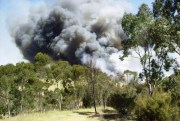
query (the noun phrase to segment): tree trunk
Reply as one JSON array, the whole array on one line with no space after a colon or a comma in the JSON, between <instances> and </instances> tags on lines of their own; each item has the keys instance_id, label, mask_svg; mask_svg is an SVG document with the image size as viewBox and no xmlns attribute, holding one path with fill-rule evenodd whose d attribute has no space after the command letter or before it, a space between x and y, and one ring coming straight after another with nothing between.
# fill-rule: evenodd
<instances>
[{"instance_id":1,"label":"tree trunk","mask_svg":"<svg viewBox=\"0 0 180 121\"><path fill-rule=\"evenodd\" d=\"M21 100L20 111L22 114L23 108L22 101Z\"/></svg>"},{"instance_id":2,"label":"tree trunk","mask_svg":"<svg viewBox=\"0 0 180 121\"><path fill-rule=\"evenodd\" d=\"M11 114L9 103L8 104L8 118L10 118Z\"/></svg>"},{"instance_id":3,"label":"tree trunk","mask_svg":"<svg viewBox=\"0 0 180 121\"><path fill-rule=\"evenodd\" d=\"M6 102L8 114L8 118L10 118L11 114L10 107L10 103L9 94L7 93L6 99L7 97Z\"/></svg>"},{"instance_id":4,"label":"tree trunk","mask_svg":"<svg viewBox=\"0 0 180 121\"><path fill-rule=\"evenodd\" d=\"M21 114L23 111L23 107L24 97L24 92L23 94L24 89L23 91L24 86L23 81L24 83L23 79L20 86L21 87L20 92L21 96L20 105L20 110Z\"/></svg>"},{"instance_id":5,"label":"tree trunk","mask_svg":"<svg viewBox=\"0 0 180 121\"><path fill-rule=\"evenodd\" d=\"M38 100L39 106L37 107L39 107L38 111L42 112L43 111L42 102L42 95L40 91L38 94L38 96L39 100L38 98L39 102Z\"/></svg>"},{"instance_id":6,"label":"tree trunk","mask_svg":"<svg viewBox=\"0 0 180 121\"><path fill-rule=\"evenodd\" d=\"M103 96L103 105L105 111L106 105L105 96L104 98Z\"/></svg>"},{"instance_id":7,"label":"tree trunk","mask_svg":"<svg viewBox=\"0 0 180 121\"><path fill-rule=\"evenodd\" d=\"M62 109L62 95L60 94L59 98L58 96L58 102L60 112Z\"/></svg>"},{"instance_id":8,"label":"tree trunk","mask_svg":"<svg viewBox=\"0 0 180 121\"><path fill-rule=\"evenodd\" d=\"M105 111L106 105L105 100L104 102L103 100L103 105Z\"/></svg>"},{"instance_id":9,"label":"tree trunk","mask_svg":"<svg viewBox=\"0 0 180 121\"><path fill-rule=\"evenodd\" d=\"M95 98L93 101L95 112L95 114L97 114L96 103Z\"/></svg>"},{"instance_id":10,"label":"tree trunk","mask_svg":"<svg viewBox=\"0 0 180 121\"><path fill-rule=\"evenodd\" d=\"M148 90L150 95L152 96L153 92L153 90L152 86L149 81L150 80L147 81L148 85Z\"/></svg>"},{"instance_id":11,"label":"tree trunk","mask_svg":"<svg viewBox=\"0 0 180 121\"><path fill-rule=\"evenodd\" d=\"M95 84L93 83L92 87L93 99L93 103L95 111L96 115L97 113L96 104L95 91L95 86L94 88Z\"/></svg>"}]
</instances>

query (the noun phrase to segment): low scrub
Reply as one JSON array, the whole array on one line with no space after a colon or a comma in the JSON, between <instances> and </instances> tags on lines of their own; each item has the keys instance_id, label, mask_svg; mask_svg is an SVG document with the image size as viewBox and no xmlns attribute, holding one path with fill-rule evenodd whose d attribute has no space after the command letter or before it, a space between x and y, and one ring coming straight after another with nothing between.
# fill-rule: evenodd
<instances>
[{"instance_id":1,"label":"low scrub","mask_svg":"<svg viewBox=\"0 0 180 121\"><path fill-rule=\"evenodd\" d=\"M179 121L180 117L179 118L179 113L177 105L173 104L172 103L171 95L170 93L166 93L161 91L154 91L156 92L152 95L154 96L146 95L139 95L136 100L135 102L136 104L135 108L135 112L138 121Z\"/></svg>"},{"instance_id":2,"label":"low scrub","mask_svg":"<svg viewBox=\"0 0 180 121\"><path fill-rule=\"evenodd\" d=\"M129 88L126 86L117 91L109 97L109 105L116 109L121 115L125 115L129 113L131 113L134 108L135 104L134 100L136 96L136 94L134 88Z\"/></svg>"}]
</instances>

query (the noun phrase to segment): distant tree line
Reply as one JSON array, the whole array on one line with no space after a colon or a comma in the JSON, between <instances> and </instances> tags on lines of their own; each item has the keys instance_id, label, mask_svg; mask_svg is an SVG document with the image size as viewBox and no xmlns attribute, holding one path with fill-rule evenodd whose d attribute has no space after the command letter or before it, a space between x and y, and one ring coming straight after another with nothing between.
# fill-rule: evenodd
<instances>
[{"instance_id":1,"label":"distant tree line","mask_svg":"<svg viewBox=\"0 0 180 121\"><path fill-rule=\"evenodd\" d=\"M41 111L39 112L55 109L61 110L68 109L77 109L81 107L89 107L94 106L95 110L97 105L102 105L106 106L108 96L111 94L111 90L115 84L110 77L109 77L104 73L97 69L93 67L93 63L91 60L88 66L76 65L71 65L66 61L59 61L55 62L51 61L47 54L39 53L35 56L35 60L34 64L22 62L15 65L9 64L0 66L0 114L11 116L11 115L15 115L26 112Z\"/></svg>"},{"instance_id":2,"label":"distant tree line","mask_svg":"<svg viewBox=\"0 0 180 121\"><path fill-rule=\"evenodd\" d=\"M51 60L47 55L42 53L38 53L35 57L35 64L22 62L15 65L9 64L0 66L0 114L8 116L8 117L17 115L23 113L38 112L42 112L50 110L68 110L82 108L94 107L95 113L99 113L96 109L97 106L103 106L105 110L106 106L114 107L120 114L120 116L126 116L131 115L132 120L133 118L144 121L148 119L152 120L159 119L165 121L169 121L171 118L174 121L178 121L180 112L180 80L180 74L174 74L169 77L163 79L162 83L155 89L153 95L149 95L148 90L145 83L141 84L138 77L137 73L129 70L124 71L124 73L114 78L108 76L104 73L97 69L96 69L92 58L86 66L80 65L71 65L66 61L62 61L60 60L55 62Z\"/></svg>"}]
</instances>

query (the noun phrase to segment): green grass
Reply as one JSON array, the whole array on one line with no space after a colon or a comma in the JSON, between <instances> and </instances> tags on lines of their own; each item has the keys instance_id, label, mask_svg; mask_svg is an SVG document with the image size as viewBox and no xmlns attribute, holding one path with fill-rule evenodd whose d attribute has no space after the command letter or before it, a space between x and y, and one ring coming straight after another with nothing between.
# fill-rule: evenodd
<instances>
[{"instance_id":1,"label":"green grass","mask_svg":"<svg viewBox=\"0 0 180 121\"><path fill-rule=\"evenodd\" d=\"M5 119L1 119L0 121L107 121L105 120L111 121L115 121L116 119L105 119L102 117L106 116L106 118L108 118L108 115L114 114L116 113L114 109L110 108L107 108L105 112L102 107L98 107L97 109L99 114L96 114L95 116L94 110L93 108L83 109L67 111L57 111L57 110L40 113L37 113L23 114L13 117Z\"/></svg>"}]
</instances>

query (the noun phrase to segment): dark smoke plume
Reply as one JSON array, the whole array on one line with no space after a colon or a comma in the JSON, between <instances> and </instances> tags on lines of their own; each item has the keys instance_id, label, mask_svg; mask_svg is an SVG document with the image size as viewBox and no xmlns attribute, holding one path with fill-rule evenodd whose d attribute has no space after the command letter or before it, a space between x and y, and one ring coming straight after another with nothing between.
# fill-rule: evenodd
<instances>
[{"instance_id":1,"label":"dark smoke plume","mask_svg":"<svg viewBox=\"0 0 180 121\"><path fill-rule=\"evenodd\" d=\"M117 53L121 48L121 41L124 36L120 23L122 17L124 12L123 6L120 1L116 2L111 0L77 0L76 2L72 2L72 0L62 0L55 5L50 8L47 7L48 11L45 15L39 15L39 19L34 19L34 21L30 21L25 24L21 25L14 33L15 41L17 45L26 59L32 62L34 61L34 57L38 52L42 52L47 54L56 60L61 59L67 60L72 64L76 64L87 63L90 56L93 56L98 63L102 63L99 66L97 63L97 68L99 68L103 71L109 74L113 74L117 71L109 58L113 53Z\"/></svg>"}]
</instances>

